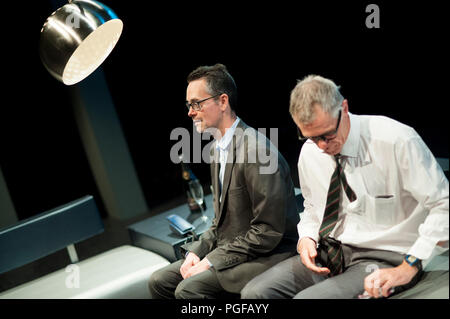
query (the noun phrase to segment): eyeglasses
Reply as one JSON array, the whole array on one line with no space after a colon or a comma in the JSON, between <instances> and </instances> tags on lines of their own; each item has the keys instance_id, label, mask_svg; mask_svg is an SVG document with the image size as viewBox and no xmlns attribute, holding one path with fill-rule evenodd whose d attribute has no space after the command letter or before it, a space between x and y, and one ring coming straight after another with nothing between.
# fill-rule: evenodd
<instances>
[{"instance_id":1,"label":"eyeglasses","mask_svg":"<svg viewBox=\"0 0 450 319\"><path fill-rule=\"evenodd\" d=\"M185 104L188 110L192 107L194 111L200 111L202 108L201 103L213 98L215 98L221 95L223 93L219 93L219 94L203 99L199 101L195 101L190 103L187 101L186 100Z\"/></svg>"},{"instance_id":2,"label":"eyeglasses","mask_svg":"<svg viewBox=\"0 0 450 319\"><path fill-rule=\"evenodd\" d=\"M298 138L300 141L304 141L309 140L317 144L319 141L323 141L327 143L331 140L335 138L339 129L340 122L341 118L341 111L343 110L339 110L338 120L337 124L336 129L330 132L328 132L322 135L313 137L307 137L303 136L299 128L297 127Z\"/></svg>"}]
</instances>

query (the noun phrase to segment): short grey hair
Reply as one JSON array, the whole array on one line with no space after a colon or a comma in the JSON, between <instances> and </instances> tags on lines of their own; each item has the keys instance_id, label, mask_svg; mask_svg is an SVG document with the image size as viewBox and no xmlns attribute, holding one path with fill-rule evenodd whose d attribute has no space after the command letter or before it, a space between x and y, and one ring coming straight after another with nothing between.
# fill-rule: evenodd
<instances>
[{"instance_id":1,"label":"short grey hair","mask_svg":"<svg viewBox=\"0 0 450 319\"><path fill-rule=\"evenodd\" d=\"M309 75L297 83L296 87L292 90L290 98L290 113L293 118L304 124L308 124L315 120L315 115L314 108L315 104L319 104L325 112L329 114L333 117L337 117L338 113L341 108L342 103L344 99L339 90L339 88L333 81L317 75Z\"/></svg>"}]
</instances>

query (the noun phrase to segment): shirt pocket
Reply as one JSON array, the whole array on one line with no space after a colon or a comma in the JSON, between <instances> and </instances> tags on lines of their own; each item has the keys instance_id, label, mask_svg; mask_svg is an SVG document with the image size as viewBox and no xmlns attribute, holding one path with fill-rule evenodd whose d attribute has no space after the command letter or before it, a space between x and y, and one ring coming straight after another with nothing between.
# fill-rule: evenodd
<instances>
[{"instance_id":1,"label":"shirt pocket","mask_svg":"<svg viewBox=\"0 0 450 319\"><path fill-rule=\"evenodd\" d=\"M366 195L365 214L370 221L378 225L389 226L393 225L395 220L395 216L396 210L395 206L396 199L394 195L387 194L385 195L380 195L376 196Z\"/></svg>"}]
</instances>

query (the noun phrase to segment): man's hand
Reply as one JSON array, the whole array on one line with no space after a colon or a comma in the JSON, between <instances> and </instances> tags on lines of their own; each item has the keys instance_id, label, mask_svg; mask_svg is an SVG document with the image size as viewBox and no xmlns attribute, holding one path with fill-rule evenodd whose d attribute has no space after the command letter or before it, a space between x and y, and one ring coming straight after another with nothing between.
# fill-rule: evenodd
<instances>
[{"instance_id":1,"label":"man's hand","mask_svg":"<svg viewBox=\"0 0 450 319\"><path fill-rule=\"evenodd\" d=\"M393 268L378 269L371 274L366 277L364 281L364 287L366 292L371 296L375 298L385 297L389 296L391 292L391 288L404 285L410 282L417 273L418 271L417 267L411 266L405 261L400 265Z\"/></svg>"},{"instance_id":2,"label":"man's hand","mask_svg":"<svg viewBox=\"0 0 450 319\"><path fill-rule=\"evenodd\" d=\"M180 272L183 278L185 279L187 278L186 275L190 269L191 268L195 265L200 262L200 258L194 253L193 252L189 252L189 253L186 257L185 261L183 263L180 268Z\"/></svg>"},{"instance_id":3,"label":"man's hand","mask_svg":"<svg viewBox=\"0 0 450 319\"><path fill-rule=\"evenodd\" d=\"M192 276L207 270L210 268L210 265L206 257L199 262L194 265L195 266L190 267L183 277L185 279L186 279Z\"/></svg>"},{"instance_id":4,"label":"man's hand","mask_svg":"<svg viewBox=\"0 0 450 319\"><path fill-rule=\"evenodd\" d=\"M316 256L317 258L316 242L312 239L308 237L303 237L298 243L297 250L300 255L302 263L309 269L315 273L319 275L327 275L331 272L328 268L324 267L320 267L316 266L315 261Z\"/></svg>"}]
</instances>

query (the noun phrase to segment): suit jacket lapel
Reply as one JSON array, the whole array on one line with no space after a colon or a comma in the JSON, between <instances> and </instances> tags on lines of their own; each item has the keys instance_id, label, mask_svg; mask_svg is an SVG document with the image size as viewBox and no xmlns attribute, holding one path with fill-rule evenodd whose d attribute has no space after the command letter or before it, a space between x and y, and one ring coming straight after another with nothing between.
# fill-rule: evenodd
<instances>
[{"instance_id":1,"label":"suit jacket lapel","mask_svg":"<svg viewBox=\"0 0 450 319\"><path fill-rule=\"evenodd\" d=\"M211 175L213 190L213 201L214 211L217 216L219 212L219 202L220 190L219 169L219 162L220 164L218 153L215 148L216 144L213 144L210 151L211 159Z\"/></svg>"},{"instance_id":2,"label":"suit jacket lapel","mask_svg":"<svg viewBox=\"0 0 450 319\"><path fill-rule=\"evenodd\" d=\"M220 221L220 217L222 214L231 178L232 171L236 160L236 156L237 150L240 146L242 134L241 134L245 129L246 125L241 119L236 128L235 134L233 135L232 144L229 151L228 156L229 157L232 156L232 161L228 158L226 164L222 189L221 196L220 207L218 217L218 222Z\"/></svg>"},{"instance_id":3,"label":"suit jacket lapel","mask_svg":"<svg viewBox=\"0 0 450 319\"><path fill-rule=\"evenodd\" d=\"M214 162L213 167L213 172L214 176L213 180L214 198L214 210L218 215L219 210L219 206L220 188L219 169L219 161L218 159Z\"/></svg>"}]
</instances>

